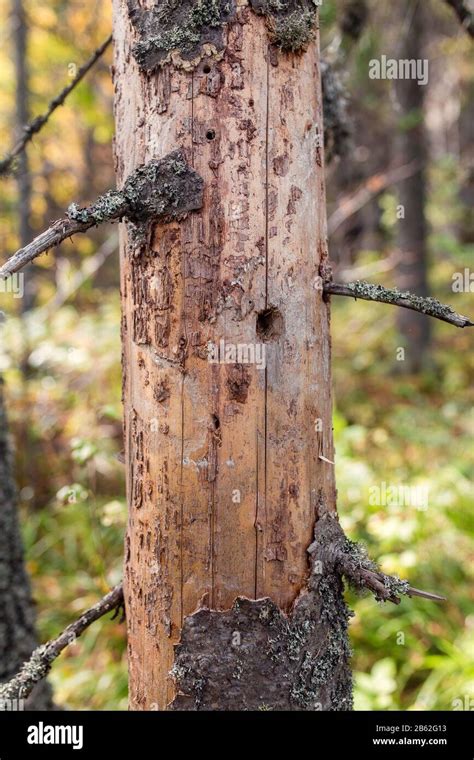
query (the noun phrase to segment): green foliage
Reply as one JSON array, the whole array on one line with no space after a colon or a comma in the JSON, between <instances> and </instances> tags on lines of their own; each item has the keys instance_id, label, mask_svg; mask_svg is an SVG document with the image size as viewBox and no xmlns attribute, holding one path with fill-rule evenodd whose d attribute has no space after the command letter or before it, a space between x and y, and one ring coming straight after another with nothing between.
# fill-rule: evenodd
<instances>
[{"instance_id":1,"label":"green foliage","mask_svg":"<svg viewBox=\"0 0 474 760\"><path fill-rule=\"evenodd\" d=\"M375 605L372 599L353 596L350 601L357 615L350 627L354 654L356 709L453 709L453 701L473 693L472 637L474 628L472 547L474 527L472 515L472 480L474 473L474 456L472 446L474 386L474 364L471 334L440 323L435 324L434 369L420 376L402 379L393 373L398 336L394 328L394 314L382 305L333 299L334 368L337 409L335 416L336 466L340 514L344 528L351 538L362 542L383 571L409 580L411 585L446 596L448 601L442 604L405 596L398 607ZM410 503L373 504L370 490L382 483L430 489L426 510ZM460 258L449 261L439 263L432 269L439 297L454 303L448 277L460 266ZM469 294L456 294L456 307L472 314L472 299ZM368 254L358 262L367 264L374 255Z\"/></svg>"}]
</instances>

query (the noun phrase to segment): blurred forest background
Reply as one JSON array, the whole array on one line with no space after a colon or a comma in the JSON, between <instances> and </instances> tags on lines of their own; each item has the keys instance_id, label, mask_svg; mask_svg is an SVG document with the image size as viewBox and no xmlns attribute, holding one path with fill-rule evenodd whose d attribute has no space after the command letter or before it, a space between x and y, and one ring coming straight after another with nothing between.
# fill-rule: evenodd
<instances>
[{"instance_id":1,"label":"blurred forest background","mask_svg":"<svg viewBox=\"0 0 474 760\"><path fill-rule=\"evenodd\" d=\"M395 308L333 297L332 335L334 360L336 461L340 518L349 537L362 541L385 572L409 578L412 585L447 596L444 605L405 597L399 607L375 604L372 598L350 598L356 614L351 624L357 709L453 709L453 700L474 698L473 467L474 333L437 322L426 329L427 317L401 317ZM329 86L339 97L329 117L328 210L331 231L330 246L336 281L367 279L431 294L473 318L474 304L469 288L453 293L453 274L473 266L474 222L472 204L474 193L474 64L471 41L444 0L384 2L373 0L325 0L321 10L322 53L338 77ZM102 226L38 259L27 275L24 299L1 293L4 318L0 326L0 372L5 380L28 571L32 579L41 641L53 637L122 578L122 538L126 521L123 466L116 458L121 445L120 303L116 226ZM110 73L111 47L27 148L27 161L0 182L0 247L2 260L64 212L71 201L84 205L113 185L113 90ZM5 154L13 144L18 124L39 114L111 32L111 4L98 0L0 0L0 143ZM104 619L94 625L55 662L51 677L57 703L75 709L127 709L127 686L124 625ZM368 78L369 60L382 56L429 58L429 82L425 87ZM429 487L429 503L373 504L371 488L387 486ZM391 173L395 166L409 166L409 179L396 185ZM400 202L407 208L404 222L396 218ZM417 254L409 265L402 252L408 248ZM349 217L347 201L362 201ZM400 346L405 348L405 361L397 361Z\"/></svg>"}]
</instances>

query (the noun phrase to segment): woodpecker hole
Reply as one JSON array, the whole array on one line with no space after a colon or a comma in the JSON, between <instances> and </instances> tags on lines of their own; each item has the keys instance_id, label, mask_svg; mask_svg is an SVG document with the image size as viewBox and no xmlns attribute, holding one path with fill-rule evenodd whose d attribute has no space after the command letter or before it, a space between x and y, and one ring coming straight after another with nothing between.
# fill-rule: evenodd
<instances>
[{"instance_id":1,"label":"woodpecker hole","mask_svg":"<svg viewBox=\"0 0 474 760\"><path fill-rule=\"evenodd\" d=\"M256 328L257 335L264 343L279 337L282 333L283 329L283 317L280 311L275 307L271 306L258 313Z\"/></svg>"}]
</instances>

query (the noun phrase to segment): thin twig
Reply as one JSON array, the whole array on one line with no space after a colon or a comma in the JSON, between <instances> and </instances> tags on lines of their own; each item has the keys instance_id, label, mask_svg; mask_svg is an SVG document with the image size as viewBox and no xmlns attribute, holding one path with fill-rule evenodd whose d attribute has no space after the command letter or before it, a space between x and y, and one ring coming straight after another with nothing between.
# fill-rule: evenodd
<instances>
[{"instance_id":1,"label":"thin twig","mask_svg":"<svg viewBox=\"0 0 474 760\"><path fill-rule=\"evenodd\" d=\"M29 660L24 663L19 673L8 682L0 687L0 700L26 699L39 681L46 677L50 670L53 662L67 646L76 640L91 624L111 611L123 605L124 597L121 583L111 591L92 607L82 614L80 618L66 628L58 637L35 649Z\"/></svg>"},{"instance_id":2,"label":"thin twig","mask_svg":"<svg viewBox=\"0 0 474 760\"><path fill-rule=\"evenodd\" d=\"M16 157L25 150L26 146L32 139L35 134L38 133L47 122L55 110L62 105L69 94L74 89L103 54L112 41L111 34L94 53L83 66L79 68L75 76L72 80L49 104L45 113L38 116L23 128L23 134L11 151L4 159L0 161L0 175L5 174L9 171Z\"/></svg>"},{"instance_id":3,"label":"thin twig","mask_svg":"<svg viewBox=\"0 0 474 760\"><path fill-rule=\"evenodd\" d=\"M111 254L117 251L118 245L118 239L116 235L111 235L100 247L95 254L85 260L80 269L72 275L68 284L64 289L59 289L51 299L41 307L34 311L34 320L42 320L49 317L54 313L79 290L82 285L95 274L103 265Z\"/></svg>"},{"instance_id":4,"label":"thin twig","mask_svg":"<svg viewBox=\"0 0 474 760\"><path fill-rule=\"evenodd\" d=\"M345 195L339 202L336 209L331 215L328 220L328 235L334 234L341 225L349 218L356 213L366 205L374 198L390 186L409 178L415 175L421 169L421 165L419 161L414 161L407 164L391 169L383 173L379 173L370 177L353 193Z\"/></svg>"},{"instance_id":5,"label":"thin twig","mask_svg":"<svg viewBox=\"0 0 474 760\"><path fill-rule=\"evenodd\" d=\"M430 600L435 601L446 601L446 598L433 593L424 591L411 587L409 587L407 591L407 595L411 597L416 596Z\"/></svg>"},{"instance_id":6,"label":"thin twig","mask_svg":"<svg viewBox=\"0 0 474 760\"><path fill-rule=\"evenodd\" d=\"M446 601L445 597L411 587L407 581L403 581L393 576L389 576L377 570L357 566L347 555L341 553L339 563L341 571L351 585L355 585L358 589L366 589L372 592L378 601L389 601L395 604L399 604L401 600L401 595L416 596L430 600L439 602Z\"/></svg>"},{"instance_id":7,"label":"thin twig","mask_svg":"<svg viewBox=\"0 0 474 760\"><path fill-rule=\"evenodd\" d=\"M445 0L446 3L453 9L466 32L472 37L474 37L474 13L466 7L464 0Z\"/></svg>"},{"instance_id":8,"label":"thin twig","mask_svg":"<svg viewBox=\"0 0 474 760\"><path fill-rule=\"evenodd\" d=\"M325 294L345 296L365 300L379 302L410 309L453 325L462 328L474 325L470 319L455 312L453 308L440 302L435 298L418 296L407 292L402 292L396 289L388 289L382 286L360 281L345 284L328 281L324 283L323 289Z\"/></svg>"}]
</instances>

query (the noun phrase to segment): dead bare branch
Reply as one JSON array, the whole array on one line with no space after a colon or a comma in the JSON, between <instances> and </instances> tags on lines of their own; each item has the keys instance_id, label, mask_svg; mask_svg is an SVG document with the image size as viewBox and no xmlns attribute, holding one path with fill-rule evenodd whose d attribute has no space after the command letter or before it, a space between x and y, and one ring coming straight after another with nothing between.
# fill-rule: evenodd
<instances>
[{"instance_id":1,"label":"dead bare branch","mask_svg":"<svg viewBox=\"0 0 474 760\"><path fill-rule=\"evenodd\" d=\"M82 222L66 217L56 221L45 231L39 235L30 243L16 252L0 269L0 277L4 278L20 270L27 264L43 253L58 245L64 240L71 237L76 234L85 232L90 228L98 224L91 218L86 222ZM125 204L121 211L123 216L127 210L127 206ZM118 217L115 215L109 217L110 220Z\"/></svg>"},{"instance_id":2,"label":"dead bare branch","mask_svg":"<svg viewBox=\"0 0 474 760\"><path fill-rule=\"evenodd\" d=\"M474 37L474 14L466 5L465 0L445 0L446 3L453 9L466 32L472 37Z\"/></svg>"},{"instance_id":3,"label":"dead bare branch","mask_svg":"<svg viewBox=\"0 0 474 760\"><path fill-rule=\"evenodd\" d=\"M416 174L421 168L420 162L414 161L399 167L387 170L386 172L376 174L370 177L353 193L345 195L340 201L336 209L331 215L328 220L328 235L334 234L341 225L349 218L370 202L372 199L389 187Z\"/></svg>"},{"instance_id":4,"label":"dead bare branch","mask_svg":"<svg viewBox=\"0 0 474 760\"><path fill-rule=\"evenodd\" d=\"M474 326L474 322L468 318L455 312L453 308L440 302L436 299L429 297L425 298L408 292L403 292L396 289L387 289L381 285L358 281L344 284L329 281L324 283L323 288L325 294L351 297L357 299L380 302L413 310L461 328Z\"/></svg>"},{"instance_id":5,"label":"dead bare branch","mask_svg":"<svg viewBox=\"0 0 474 760\"><path fill-rule=\"evenodd\" d=\"M112 41L112 36L109 36L93 54L83 66L79 68L75 76L72 80L49 104L45 113L36 117L29 124L24 126L22 136L17 142L11 151L4 159L0 161L0 175L6 174L11 168L16 157L24 151L27 145L32 139L43 127L57 108L62 105L67 97L74 89L103 54Z\"/></svg>"},{"instance_id":6,"label":"dead bare branch","mask_svg":"<svg viewBox=\"0 0 474 760\"><path fill-rule=\"evenodd\" d=\"M71 624L56 638L37 648L32 654L29 660L25 662L19 673L8 682L0 687L0 700L26 699L39 681L46 677L50 670L53 662L68 645L72 643L94 622L108 613L123 605L123 586L119 584L91 608L82 614L80 618Z\"/></svg>"},{"instance_id":7,"label":"dead bare branch","mask_svg":"<svg viewBox=\"0 0 474 760\"><path fill-rule=\"evenodd\" d=\"M149 218L177 217L202 206L203 179L188 166L182 151L176 150L159 160L154 159L134 171L127 179L122 190L111 190L101 196L88 208L80 208L74 203L69 206L67 216L55 222L31 242L12 255L0 269L0 278L5 278L18 271L31 261L69 237L105 222L127 217L131 221L138 224L145 222Z\"/></svg>"}]
</instances>

